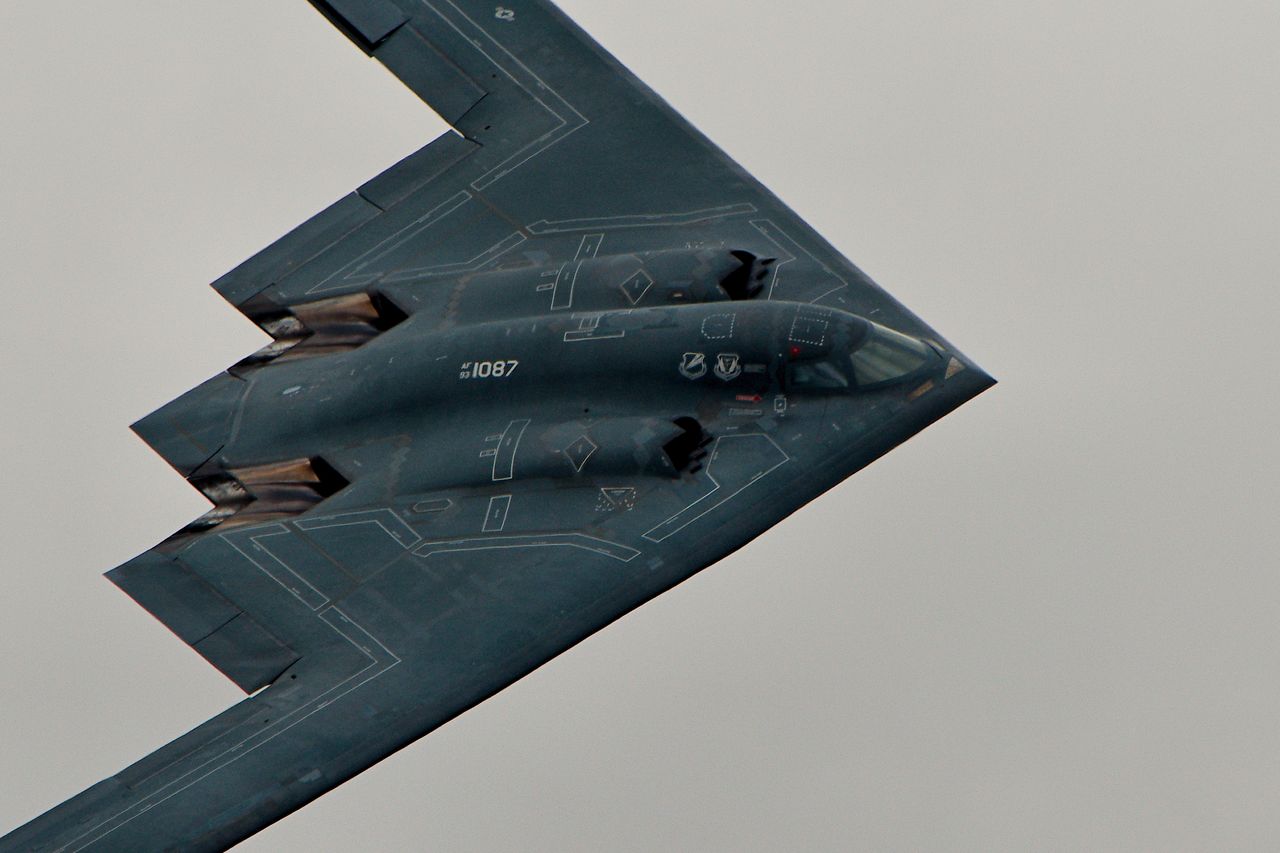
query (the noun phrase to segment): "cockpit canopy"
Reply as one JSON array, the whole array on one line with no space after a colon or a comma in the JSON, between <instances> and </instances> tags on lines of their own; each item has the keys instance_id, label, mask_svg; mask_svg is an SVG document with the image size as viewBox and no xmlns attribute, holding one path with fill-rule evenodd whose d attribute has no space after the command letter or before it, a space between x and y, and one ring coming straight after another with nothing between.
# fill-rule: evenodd
<instances>
[{"instance_id":1,"label":"cockpit canopy","mask_svg":"<svg viewBox=\"0 0 1280 853\"><path fill-rule=\"evenodd\" d=\"M859 326L854 326L851 339L844 348L835 348L822 358L811 360L798 360L790 363L787 374L787 387L801 390L829 391L854 388L864 390L891 385L922 373L940 357L932 347L922 341L862 319Z\"/></svg>"}]
</instances>

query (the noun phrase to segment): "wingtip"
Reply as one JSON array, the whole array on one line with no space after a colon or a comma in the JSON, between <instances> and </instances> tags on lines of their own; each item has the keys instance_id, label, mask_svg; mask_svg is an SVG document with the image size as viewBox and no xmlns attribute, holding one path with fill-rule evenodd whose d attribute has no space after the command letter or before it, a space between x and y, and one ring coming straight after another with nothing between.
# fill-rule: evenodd
<instances>
[{"instance_id":1,"label":"wingtip","mask_svg":"<svg viewBox=\"0 0 1280 853\"><path fill-rule=\"evenodd\" d=\"M219 452L229 439L235 411L246 390L244 381L226 372L209 380L134 423L130 428L184 477L188 477Z\"/></svg>"}]
</instances>

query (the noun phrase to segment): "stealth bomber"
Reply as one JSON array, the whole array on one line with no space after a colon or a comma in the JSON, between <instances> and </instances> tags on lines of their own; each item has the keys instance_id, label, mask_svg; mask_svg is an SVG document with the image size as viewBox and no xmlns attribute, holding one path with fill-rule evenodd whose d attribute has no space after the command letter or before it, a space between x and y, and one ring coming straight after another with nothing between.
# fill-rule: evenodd
<instances>
[{"instance_id":1,"label":"stealth bomber","mask_svg":"<svg viewBox=\"0 0 1280 853\"><path fill-rule=\"evenodd\" d=\"M216 290L271 336L271 344L136 423L134 430L213 504L207 514L107 576L250 696L192 731L1 839L0 851L222 850L258 831L467 710L646 601L717 561L992 384L990 376L887 294L546 0L311 0L337 28L451 124L450 131L341 199L214 283Z\"/></svg>"}]
</instances>

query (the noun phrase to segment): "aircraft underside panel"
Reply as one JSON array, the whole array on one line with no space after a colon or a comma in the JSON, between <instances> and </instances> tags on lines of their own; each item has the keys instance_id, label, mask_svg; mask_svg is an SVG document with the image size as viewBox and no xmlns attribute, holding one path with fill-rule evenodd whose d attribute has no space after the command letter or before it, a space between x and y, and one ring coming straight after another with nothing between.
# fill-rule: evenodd
<instances>
[{"instance_id":1,"label":"aircraft underside panel","mask_svg":"<svg viewBox=\"0 0 1280 853\"><path fill-rule=\"evenodd\" d=\"M273 336L273 344L140 421L134 428L214 505L208 514L108 576L251 697L187 735L1 839L0 850L224 850L500 690L594 632L736 549L991 384L991 378L868 278L546 1L311 0L359 48L387 67L455 128L309 220L214 284L220 293Z\"/></svg>"}]
</instances>

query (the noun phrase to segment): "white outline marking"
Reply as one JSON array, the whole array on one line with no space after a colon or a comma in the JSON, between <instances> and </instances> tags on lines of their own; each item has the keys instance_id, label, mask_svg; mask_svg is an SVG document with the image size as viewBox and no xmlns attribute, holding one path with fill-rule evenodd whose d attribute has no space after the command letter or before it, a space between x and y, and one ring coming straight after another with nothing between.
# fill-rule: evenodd
<instances>
[{"instance_id":1,"label":"white outline marking","mask_svg":"<svg viewBox=\"0 0 1280 853\"><path fill-rule=\"evenodd\" d=\"M253 527L241 530L220 533L219 538L282 587L288 591L312 611L316 611L328 604L330 599L278 557L266 546L257 541L271 536L296 535L283 524L276 524L265 528ZM236 542L232 537L238 537L249 540L255 550L263 552L314 595L309 597L295 585L282 578L262 564Z\"/></svg>"},{"instance_id":2,"label":"white outline marking","mask_svg":"<svg viewBox=\"0 0 1280 853\"><path fill-rule=\"evenodd\" d=\"M830 316L807 313L804 308L797 310L788 334L788 341L814 346L825 346L827 338L827 332L830 326ZM808 328L803 329L804 336L797 334L797 326L802 323ZM812 339L812 332L817 332L816 340Z\"/></svg>"},{"instance_id":3,"label":"white outline marking","mask_svg":"<svg viewBox=\"0 0 1280 853\"><path fill-rule=\"evenodd\" d=\"M625 337L626 331L622 329L609 329L602 332L598 330L600 319L606 312L572 315L579 320L579 329L565 331L562 338L564 343L592 340L605 340Z\"/></svg>"},{"instance_id":4,"label":"white outline marking","mask_svg":"<svg viewBox=\"0 0 1280 853\"><path fill-rule=\"evenodd\" d=\"M552 533L548 534L516 535L486 538L471 538L431 541L418 546L413 552L417 556L428 557L433 554L464 551L550 547L572 547L597 553L625 563L631 561L642 552L628 546L580 533Z\"/></svg>"},{"instance_id":5,"label":"white outline marking","mask_svg":"<svg viewBox=\"0 0 1280 853\"><path fill-rule=\"evenodd\" d=\"M554 89L547 84L450 0L445 0L455 13L510 59L512 63L533 81L538 91L548 93L579 121L575 124L551 107L505 66L496 61L475 38L469 36L453 21L427 0L421 0L423 6L429 9L545 110L560 123L539 137L527 143L501 163L471 183L472 189L480 191L518 168L548 148L590 123L588 119Z\"/></svg>"},{"instance_id":6,"label":"white outline marking","mask_svg":"<svg viewBox=\"0 0 1280 853\"><path fill-rule=\"evenodd\" d=\"M578 249L575 254L575 260L580 260L593 259L597 257L605 236L603 233L593 233L584 235Z\"/></svg>"},{"instance_id":7,"label":"white outline marking","mask_svg":"<svg viewBox=\"0 0 1280 853\"><path fill-rule=\"evenodd\" d=\"M287 731L334 702L375 679L401 663L401 659L365 629L336 607L331 607L316 616L371 660L369 664L322 693L211 757L112 816L90 828L57 850L61 853L77 853L152 809L186 790ZM348 626L363 634L368 640L367 644L359 643L330 620L330 614L336 614ZM391 659L389 663L343 690L339 689L378 666L380 662L374 651L374 646ZM85 838L130 812L136 812L107 830ZM220 738L256 719L256 715L221 734ZM174 787L215 762L214 767L178 787ZM198 750L216 742L216 738L194 749ZM163 797L158 796L171 788L175 788Z\"/></svg>"},{"instance_id":8,"label":"white outline marking","mask_svg":"<svg viewBox=\"0 0 1280 853\"><path fill-rule=\"evenodd\" d=\"M513 478L514 463L519 444L524 433L531 421L527 419L511 420L503 433L495 438L491 437L486 441L497 441L497 446L481 453L481 457L493 456L492 482L509 480ZM517 430L513 439L512 430ZM500 470L506 471L500 475Z\"/></svg>"},{"instance_id":9,"label":"white outline marking","mask_svg":"<svg viewBox=\"0 0 1280 853\"><path fill-rule=\"evenodd\" d=\"M598 448L600 446L595 442L584 432L568 446L561 451L576 471L580 473L587 462ZM575 462L573 456L570 455L570 450L584 440L590 447L580 462Z\"/></svg>"},{"instance_id":10,"label":"white outline marking","mask_svg":"<svg viewBox=\"0 0 1280 853\"><path fill-rule=\"evenodd\" d=\"M825 272L840 283L809 302L812 304L839 290L848 287L847 280L835 272L815 255L806 249L782 229L770 220L751 220L751 225L779 248L788 253L787 257L778 259L774 267L767 299L772 299L779 279L782 266L793 261L799 260L800 256L791 249L797 250L810 258ZM790 244L791 250L786 246L783 241Z\"/></svg>"},{"instance_id":11,"label":"white outline marking","mask_svg":"<svg viewBox=\"0 0 1280 853\"><path fill-rule=\"evenodd\" d=\"M361 254L306 291L310 294L348 287L359 287L370 283L381 277L382 273L361 273L360 271L392 252L453 213L473 198L472 194L464 190L459 192ZM328 284L335 279L339 280L334 284Z\"/></svg>"},{"instance_id":12,"label":"white outline marking","mask_svg":"<svg viewBox=\"0 0 1280 853\"><path fill-rule=\"evenodd\" d=\"M487 508L484 522L482 528L482 532L501 532L505 526L510 505L513 495L507 494L491 497Z\"/></svg>"},{"instance_id":13,"label":"white outline marking","mask_svg":"<svg viewBox=\"0 0 1280 853\"><path fill-rule=\"evenodd\" d=\"M556 277L552 292L551 311L568 309L572 307L575 286L578 274L584 261L576 259L576 261L562 265ZM567 286L562 288L566 278L565 271L572 265L572 272L568 275Z\"/></svg>"},{"instance_id":14,"label":"white outline marking","mask_svg":"<svg viewBox=\"0 0 1280 853\"><path fill-rule=\"evenodd\" d=\"M631 275L619 285L624 295L632 306L637 305L644 297L655 282L654 280L645 269L641 268ZM632 290L628 289L628 285L634 283L643 282L643 286L637 295L632 296Z\"/></svg>"},{"instance_id":15,"label":"white outline marking","mask_svg":"<svg viewBox=\"0 0 1280 853\"><path fill-rule=\"evenodd\" d=\"M634 508L638 497L637 488L630 486L622 487L601 487L596 506L596 512L612 512L618 510L625 512Z\"/></svg>"},{"instance_id":16,"label":"white outline marking","mask_svg":"<svg viewBox=\"0 0 1280 853\"><path fill-rule=\"evenodd\" d=\"M305 531L369 523L377 525L403 548L409 549L423 539L414 529L390 508L357 511L307 519L296 522L298 529ZM389 528L382 520L387 520L394 527L400 529L399 533Z\"/></svg>"},{"instance_id":17,"label":"white outline marking","mask_svg":"<svg viewBox=\"0 0 1280 853\"><path fill-rule=\"evenodd\" d=\"M706 220L725 218L757 212L757 208L748 202L692 211L649 214L635 214L550 221L544 219L529 224L525 227L532 235L580 231L594 228L613 229L643 227L677 226L698 223Z\"/></svg>"},{"instance_id":18,"label":"white outline marking","mask_svg":"<svg viewBox=\"0 0 1280 853\"><path fill-rule=\"evenodd\" d=\"M768 435L763 433L746 433L738 435L717 437L704 473L713 486L709 491L642 535L644 539L656 542L663 541L724 504L788 461L792 458ZM716 495L721 490L721 485L712 472L712 468L719 455L723 443L742 438L764 438L781 454L782 459L771 466L752 475L745 484L719 500L707 505L699 511L684 519L682 523L659 536L653 535L658 531L675 523L700 504Z\"/></svg>"},{"instance_id":19,"label":"white outline marking","mask_svg":"<svg viewBox=\"0 0 1280 853\"><path fill-rule=\"evenodd\" d=\"M730 312L726 312L707 315L703 320L701 326L701 335L708 340L726 340L732 338L736 324L736 313ZM708 323L713 321L720 322L726 317L729 318L727 331L722 334L712 334L708 329Z\"/></svg>"},{"instance_id":20,"label":"white outline marking","mask_svg":"<svg viewBox=\"0 0 1280 853\"><path fill-rule=\"evenodd\" d=\"M438 276L478 271L527 240L526 236L519 232L513 232L489 248L467 261L414 268L393 272L386 275L384 280L388 283L397 283Z\"/></svg>"}]
</instances>

